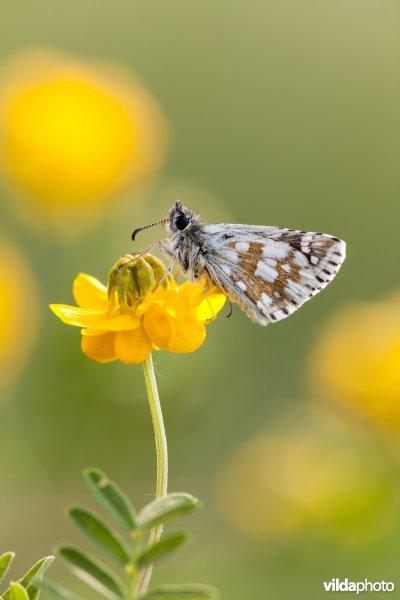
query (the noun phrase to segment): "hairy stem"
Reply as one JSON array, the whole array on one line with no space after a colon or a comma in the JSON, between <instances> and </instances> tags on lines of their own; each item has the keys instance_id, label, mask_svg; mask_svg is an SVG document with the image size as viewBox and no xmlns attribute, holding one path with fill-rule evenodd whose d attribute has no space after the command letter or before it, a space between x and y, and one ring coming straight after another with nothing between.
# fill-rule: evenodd
<instances>
[{"instance_id":1,"label":"hairy stem","mask_svg":"<svg viewBox=\"0 0 400 600\"><path fill-rule=\"evenodd\" d=\"M167 443L162 412L153 365L152 355L150 354L148 358L143 364L144 374L155 436L157 463L157 474L156 497L159 498L167 495L168 473L168 458ZM146 593L152 574L153 565L149 565L140 574L136 594L139 599ZM149 546L153 545L160 539L163 529L162 525L151 530L149 538Z\"/></svg>"}]
</instances>

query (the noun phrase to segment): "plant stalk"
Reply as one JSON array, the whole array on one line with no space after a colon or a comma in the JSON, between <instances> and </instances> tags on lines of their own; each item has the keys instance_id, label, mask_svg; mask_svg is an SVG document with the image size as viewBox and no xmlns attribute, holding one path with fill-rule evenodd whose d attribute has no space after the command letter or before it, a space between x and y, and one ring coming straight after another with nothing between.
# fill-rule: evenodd
<instances>
[{"instance_id":1,"label":"plant stalk","mask_svg":"<svg viewBox=\"0 0 400 600\"><path fill-rule=\"evenodd\" d=\"M168 457L167 442L162 412L155 375L152 354L143 363L144 375L152 419L156 445L157 471L156 498L161 498L167 494L168 477ZM149 565L140 574L136 592L137 598L141 598L146 592L152 575L153 565ZM158 542L162 534L163 526L161 525L151 530L148 543L149 547Z\"/></svg>"}]
</instances>

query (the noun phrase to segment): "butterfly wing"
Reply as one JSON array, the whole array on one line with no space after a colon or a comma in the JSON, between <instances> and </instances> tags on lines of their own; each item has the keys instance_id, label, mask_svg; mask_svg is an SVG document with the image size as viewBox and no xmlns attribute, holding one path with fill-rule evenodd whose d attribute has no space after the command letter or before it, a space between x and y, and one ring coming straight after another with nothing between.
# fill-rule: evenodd
<instances>
[{"instance_id":1,"label":"butterfly wing","mask_svg":"<svg viewBox=\"0 0 400 600\"><path fill-rule=\"evenodd\" d=\"M205 225L204 230L209 241L207 245L207 269L212 280L257 323L264 325L278 321L288 316L332 281L344 260L346 251L346 244L342 240L326 234L271 227L254 227L246 225Z\"/></svg>"}]
</instances>

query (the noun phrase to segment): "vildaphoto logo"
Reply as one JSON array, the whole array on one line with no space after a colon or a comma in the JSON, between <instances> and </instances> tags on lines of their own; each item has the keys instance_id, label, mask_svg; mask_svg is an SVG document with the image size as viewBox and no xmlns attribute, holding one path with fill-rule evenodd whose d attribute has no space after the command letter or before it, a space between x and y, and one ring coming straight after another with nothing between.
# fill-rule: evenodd
<instances>
[{"instance_id":1,"label":"vildaphoto logo","mask_svg":"<svg viewBox=\"0 0 400 600\"><path fill-rule=\"evenodd\" d=\"M357 594L368 591L379 592L392 592L395 588L395 584L392 582L381 581L375 582L371 582L366 579L363 581L356 581L358 582L351 581L347 578L343 580L337 578L327 582L322 582L326 592L354 592Z\"/></svg>"}]
</instances>

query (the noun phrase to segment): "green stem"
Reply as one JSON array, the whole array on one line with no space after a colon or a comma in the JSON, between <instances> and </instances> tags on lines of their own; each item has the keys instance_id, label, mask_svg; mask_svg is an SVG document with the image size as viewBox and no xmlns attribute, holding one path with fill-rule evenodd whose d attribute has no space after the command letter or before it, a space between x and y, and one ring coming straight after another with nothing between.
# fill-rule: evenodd
<instances>
[{"instance_id":1,"label":"green stem","mask_svg":"<svg viewBox=\"0 0 400 600\"><path fill-rule=\"evenodd\" d=\"M167 443L162 412L153 365L151 353L148 358L143 364L144 374L155 436L157 463L157 475L156 498L164 497L167 493L168 475L168 458ZM140 573L139 580L136 592L138 598L140 598L146 593L152 574L153 565L150 565ZM151 530L149 538L149 546L151 546L159 540L162 534L163 526L161 525Z\"/></svg>"},{"instance_id":2,"label":"green stem","mask_svg":"<svg viewBox=\"0 0 400 600\"><path fill-rule=\"evenodd\" d=\"M129 566L128 593L127 600L135 600L136 596L136 582L138 577L138 573L136 568L136 564L137 558L142 550L142 532L136 532L133 536L132 549L132 560Z\"/></svg>"},{"instance_id":3,"label":"green stem","mask_svg":"<svg viewBox=\"0 0 400 600\"><path fill-rule=\"evenodd\" d=\"M132 570L129 575L129 579L128 592L127 600L134 600L135 598L135 587L136 573L132 564L131 566Z\"/></svg>"}]
</instances>

